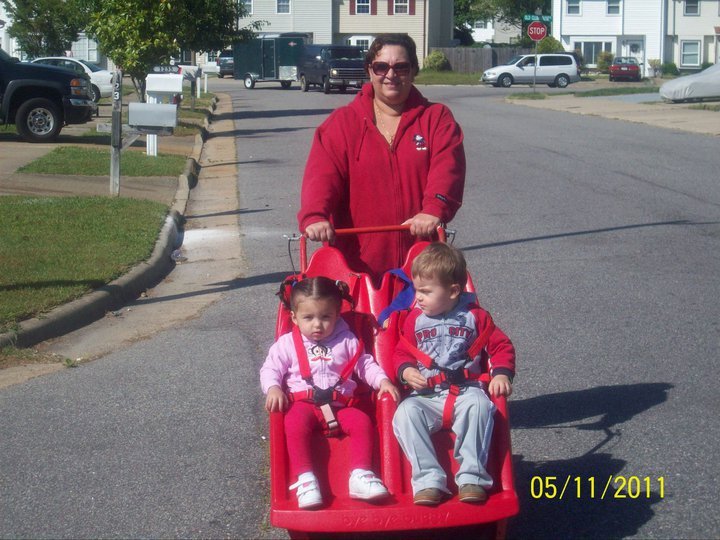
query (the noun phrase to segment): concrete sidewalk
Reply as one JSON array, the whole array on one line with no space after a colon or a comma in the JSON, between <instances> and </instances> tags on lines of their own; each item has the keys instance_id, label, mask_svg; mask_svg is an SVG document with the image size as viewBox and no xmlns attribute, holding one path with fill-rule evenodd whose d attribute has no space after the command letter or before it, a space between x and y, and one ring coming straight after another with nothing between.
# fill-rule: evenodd
<instances>
[{"instance_id":1,"label":"concrete sidewalk","mask_svg":"<svg viewBox=\"0 0 720 540\"><path fill-rule=\"evenodd\" d=\"M668 103L661 101L655 91L646 95L638 94L621 96L579 97L570 94L558 95L536 100L518 99L506 100L516 105L595 116L644 124L651 126L716 136L720 135L720 112L692 109L690 103ZM577 83L568 88L574 92L625 86L637 87L638 83L614 83L593 81Z\"/></svg>"}]
</instances>

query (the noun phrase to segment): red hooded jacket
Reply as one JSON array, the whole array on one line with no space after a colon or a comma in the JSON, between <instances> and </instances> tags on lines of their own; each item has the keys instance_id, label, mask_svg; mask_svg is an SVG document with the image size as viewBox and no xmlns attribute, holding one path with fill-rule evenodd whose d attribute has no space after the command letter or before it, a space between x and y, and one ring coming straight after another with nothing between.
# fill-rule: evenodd
<instances>
[{"instance_id":1,"label":"red hooded jacket","mask_svg":"<svg viewBox=\"0 0 720 540\"><path fill-rule=\"evenodd\" d=\"M298 217L300 231L318 221L329 220L335 228L399 225L420 212L436 216L444 223L451 221L462 203L466 168L462 131L448 108L441 104L431 103L413 86L391 147L374 124L372 84L367 83L351 103L336 110L317 128L303 178L300 209ZM376 279L387 270L401 266L408 250L415 240L409 233L380 233L337 237L335 244L344 254L352 269L371 273Z\"/></svg>"}]
</instances>

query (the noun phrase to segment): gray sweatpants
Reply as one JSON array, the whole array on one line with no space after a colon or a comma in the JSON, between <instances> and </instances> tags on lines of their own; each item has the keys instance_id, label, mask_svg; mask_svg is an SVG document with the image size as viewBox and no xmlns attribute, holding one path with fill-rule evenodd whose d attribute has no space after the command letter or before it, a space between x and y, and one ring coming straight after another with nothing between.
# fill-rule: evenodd
<instances>
[{"instance_id":1,"label":"gray sweatpants","mask_svg":"<svg viewBox=\"0 0 720 540\"><path fill-rule=\"evenodd\" d=\"M446 473L439 464L431 438L431 434L441 430L443 410L448 390L427 397L410 396L400 403L393 419L394 432L412 468L412 487L414 493L427 488L437 488L449 494ZM455 402L452 429L456 436L454 448L454 456L459 466L455 479L457 485L474 484L487 488L492 486L492 479L485 469L491 440L495 407L483 390L476 387L464 387Z\"/></svg>"}]
</instances>

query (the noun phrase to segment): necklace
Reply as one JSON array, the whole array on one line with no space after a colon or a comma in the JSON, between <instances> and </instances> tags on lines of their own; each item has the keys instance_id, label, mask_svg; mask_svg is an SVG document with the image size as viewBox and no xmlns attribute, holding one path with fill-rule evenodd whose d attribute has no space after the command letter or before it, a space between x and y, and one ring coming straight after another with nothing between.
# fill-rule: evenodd
<instances>
[{"instance_id":1,"label":"necklace","mask_svg":"<svg viewBox=\"0 0 720 540\"><path fill-rule=\"evenodd\" d=\"M393 143L395 138L395 132L391 133L389 129L385 125L382 118L380 109L378 107L375 103L375 116L377 124L376 124L385 138L388 142L391 147ZM397 126L395 126L395 131L397 130Z\"/></svg>"}]
</instances>

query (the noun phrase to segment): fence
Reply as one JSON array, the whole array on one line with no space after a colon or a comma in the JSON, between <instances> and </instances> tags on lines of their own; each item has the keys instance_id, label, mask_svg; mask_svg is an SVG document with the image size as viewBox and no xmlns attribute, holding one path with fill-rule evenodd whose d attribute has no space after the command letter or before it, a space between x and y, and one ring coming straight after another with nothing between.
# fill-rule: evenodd
<instances>
[{"instance_id":1,"label":"fence","mask_svg":"<svg viewBox=\"0 0 720 540\"><path fill-rule=\"evenodd\" d=\"M443 52L448 59L454 72L465 73L480 73L489 68L506 63L511 58L516 55L523 54L532 54L535 50L524 48L504 47L492 48L470 47L457 47L453 48L430 48L431 52L437 50Z\"/></svg>"}]
</instances>

